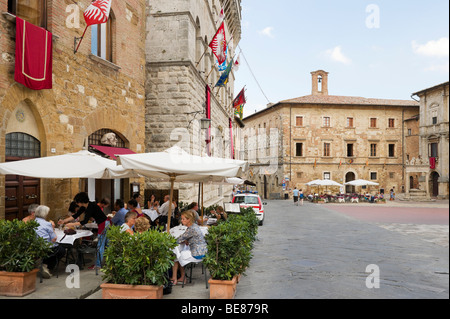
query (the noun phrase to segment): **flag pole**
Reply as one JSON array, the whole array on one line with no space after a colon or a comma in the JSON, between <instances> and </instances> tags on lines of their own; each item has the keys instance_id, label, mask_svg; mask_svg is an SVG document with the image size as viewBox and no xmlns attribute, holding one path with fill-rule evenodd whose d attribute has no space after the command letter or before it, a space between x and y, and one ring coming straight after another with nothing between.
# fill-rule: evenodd
<instances>
[{"instance_id":1,"label":"flag pole","mask_svg":"<svg viewBox=\"0 0 450 319\"><path fill-rule=\"evenodd\" d=\"M80 39L80 43L79 41L78 45L74 51L74 54L76 54L81 43L87 30L88 26L86 26L86 27L81 38L79 38L75 37L74 40L74 46L75 48L78 39Z\"/></svg>"},{"instance_id":2,"label":"flag pole","mask_svg":"<svg viewBox=\"0 0 450 319\"><path fill-rule=\"evenodd\" d=\"M213 64L213 66L205 79L205 82L207 82L207 80L212 72L215 66Z\"/></svg>"}]
</instances>

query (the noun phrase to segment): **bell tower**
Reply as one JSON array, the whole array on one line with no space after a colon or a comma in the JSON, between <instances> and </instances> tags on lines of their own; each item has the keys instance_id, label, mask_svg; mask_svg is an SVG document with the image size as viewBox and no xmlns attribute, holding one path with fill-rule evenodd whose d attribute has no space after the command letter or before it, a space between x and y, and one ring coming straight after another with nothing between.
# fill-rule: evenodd
<instances>
[{"instance_id":1,"label":"bell tower","mask_svg":"<svg viewBox=\"0 0 450 319\"><path fill-rule=\"evenodd\" d=\"M318 70L318 71L311 72L312 78L312 95L328 95L328 75L329 73L322 70Z\"/></svg>"}]
</instances>

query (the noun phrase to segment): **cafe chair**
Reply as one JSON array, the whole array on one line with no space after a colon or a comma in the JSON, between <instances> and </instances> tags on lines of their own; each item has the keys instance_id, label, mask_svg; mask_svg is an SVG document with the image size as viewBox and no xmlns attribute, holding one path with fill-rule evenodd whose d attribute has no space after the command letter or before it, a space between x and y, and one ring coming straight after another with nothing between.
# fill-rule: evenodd
<instances>
[{"instance_id":1,"label":"cafe chair","mask_svg":"<svg viewBox=\"0 0 450 319\"><path fill-rule=\"evenodd\" d=\"M205 280L206 289L208 289L208 285L207 272L202 260L201 260L197 262L191 262L186 265L185 266L185 278L183 282L182 283L182 289L187 281L188 276L189 278L189 283L193 282L192 281L192 272L194 267L196 267L196 265L201 264L202 268L202 274L204 274ZM190 269L189 276L187 274L187 270Z\"/></svg>"},{"instance_id":2,"label":"cafe chair","mask_svg":"<svg viewBox=\"0 0 450 319\"><path fill-rule=\"evenodd\" d=\"M83 241L83 243L77 248L78 258L78 266L82 269L84 268L81 266L86 266L85 261L84 255L87 254L91 255L96 256L97 250L97 249L94 245L94 241Z\"/></svg>"}]
</instances>

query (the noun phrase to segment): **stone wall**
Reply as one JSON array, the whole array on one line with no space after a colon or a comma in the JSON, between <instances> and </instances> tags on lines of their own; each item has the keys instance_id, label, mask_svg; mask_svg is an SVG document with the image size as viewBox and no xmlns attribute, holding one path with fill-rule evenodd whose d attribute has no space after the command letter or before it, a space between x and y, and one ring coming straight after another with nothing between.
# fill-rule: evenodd
<instances>
[{"instance_id":1,"label":"stone wall","mask_svg":"<svg viewBox=\"0 0 450 319\"><path fill-rule=\"evenodd\" d=\"M331 179L344 184L348 173L353 173L356 179L372 179L371 173L376 173L376 180L381 185L370 190L377 191L382 188L386 191L392 188L401 191L404 185L403 162L403 130L402 119L411 117L418 114L418 107L375 106L357 105L330 105L296 104L282 103L276 106L249 118L244 120L246 127L258 129L262 127L278 129L282 147L282 156L279 160L283 169L270 178L276 178L280 183L284 179L288 180L286 187L292 189L296 187L306 189L305 184L310 181L325 178L324 173L329 173ZM369 128L368 118L376 116L379 124L376 128ZM370 144L377 144L377 156L370 156ZM324 143L330 143L330 156L323 155ZM331 123L330 127L323 127L323 116L330 117ZM296 143L302 143L302 156L296 156ZM354 128L347 127L347 119L351 115L354 120ZM353 144L353 156L347 156L347 144ZM303 123L300 127L296 125L296 116L303 116ZM389 143L395 146L393 158L389 156ZM388 119L395 119L395 128L388 128ZM278 184L278 192L282 192L282 187ZM276 121L278 117L282 118L280 122ZM261 175L255 180L262 180ZM276 191L270 188L270 192Z\"/></svg>"},{"instance_id":2,"label":"stone wall","mask_svg":"<svg viewBox=\"0 0 450 319\"><path fill-rule=\"evenodd\" d=\"M211 125L213 140L212 155L223 157L228 144L221 141L228 137L229 118L234 116L230 107L234 94L234 76L232 72L227 88L213 88L221 73L213 68L214 58L208 45L216 31L220 5L220 1L198 1L188 0L172 2L156 0L150 3L147 20L146 63L147 76L146 83L146 150L153 152L162 151L176 144L181 145L191 154L200 155L206 154L205 132L201 132L199 120L205 117L206 85L212 87L211 108ZM204 185L204 206L222 202L224 197L231 193L231 186L220 186ZM198 201L198 185L186 183L180 184L176 183L175 187L180 189L179 200L186 202ZM168 189L169 184L147 180L146 189ZM232 40L230 56L234 55L234 45Z\"/></svg>"},{"instance_id":3,"label":"stone wall","mask_svg":"<svg viewBox=\"0 0 450 319\"><path fill-rule=\"evenodd\" d=\"M91 2L87 0L78 1L74 8L73 1L49 1L49 16L48 30L54 34L53 47L53 90L34 91L14 82L15 20L5 15L0 16L0 47L2 54L0 64L0 162L5 161L5 137L9 123L15 120L15 111L18 106L25 102L34 116L41 146L41 156L57 155L81 150L88 136L99 129L106 128L113 130L126 141L126 146L135 151L140 152L145 150L145 87L145 52L145 0L113 1L112 9L115 19L113 27L113 59L112 63L91 55L91 28L88 29L78 52L74 54L74 36L80 37L85 27L82 13ZM41 203L50 206L53 216L64 215L73 196L80 188L79 180L41 180ZM0 218L4 217L4 176L0 180ZM0 2L0 12L7 12L7 0ZM79 28L70 28L78 16L80 24ZM67 12L68 5L72 5Z\"/></svg>"}]
</instances>

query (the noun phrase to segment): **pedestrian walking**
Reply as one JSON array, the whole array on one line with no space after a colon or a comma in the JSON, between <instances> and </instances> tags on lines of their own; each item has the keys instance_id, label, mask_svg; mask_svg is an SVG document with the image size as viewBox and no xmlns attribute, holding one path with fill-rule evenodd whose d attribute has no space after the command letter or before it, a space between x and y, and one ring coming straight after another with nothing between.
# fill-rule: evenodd
<instances>
[{"instance_id":1,"label":"pedestrian walking","mask_svg":"<svg viewBox=\"0 0 450 319\"><path fill-rule=\"evenodd\" d=\"M299 193L299 190L295 187L293 191L294 206L295 205L299 206L298 205Z\"/></svg>"},{"instance_id":2,"label":"pedestrian walking","mask_svg":"<svg viewBox=\"0 0 450 319\"><path fill-rule=\"evenodd\" d=\"M391 189L390 192L390 201L396 200L395 199L395 194L394 189Z\"/></svg>"},{"instance_id":3,"label":"pedestrian walking","mask_svg":"<svg viewBox=\"0 0 450 319\"><path fill-rule=\"evenodd\" d=\"M302 189L300 189L299 194L300 205L303 206L304 195Z\"/></svg>"}]
</instances>

